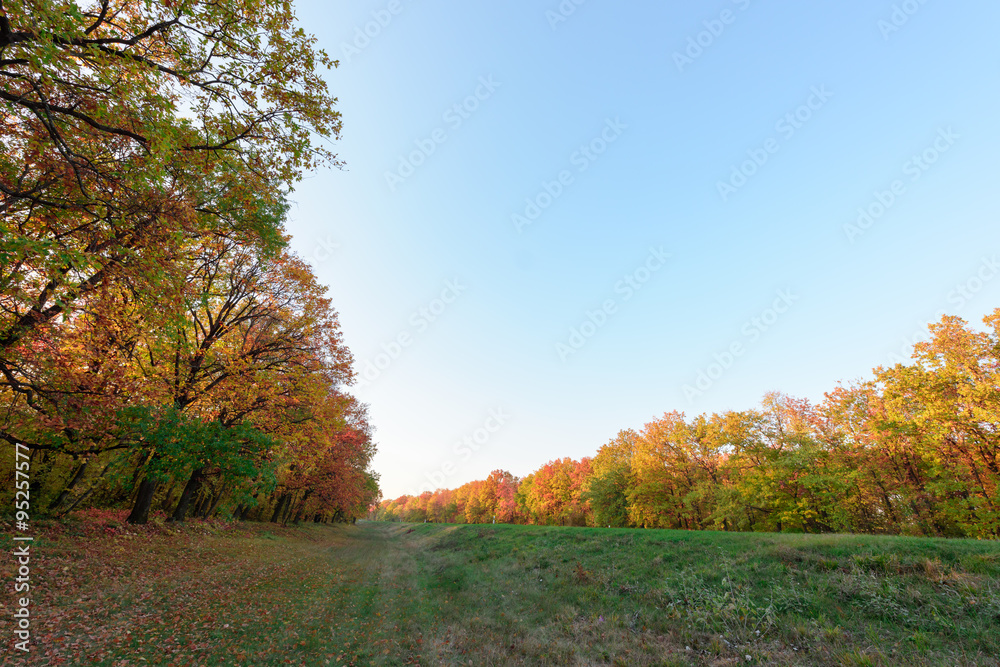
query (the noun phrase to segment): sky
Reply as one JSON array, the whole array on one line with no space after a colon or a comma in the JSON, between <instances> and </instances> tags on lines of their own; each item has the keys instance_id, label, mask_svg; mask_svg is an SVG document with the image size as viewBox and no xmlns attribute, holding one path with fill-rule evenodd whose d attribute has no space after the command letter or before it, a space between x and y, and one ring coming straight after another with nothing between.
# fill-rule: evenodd
<instances>
[{"instance_id":1,"label":"sky","mask_svg":"<svg viewBox=\"0 0 1000 667\"><path fill-rule=\"evenodd\" d=\"M325 75L343 118L342 136L331 145L345 165L310 173L291 196L292 249L311 262L334 302L359 378L351 390L368 406L379 450L373 462L386 498L482 479L498 467L523 477L554 458L591 456L618 433L677 409L689 415L754 408L769 390L818 401L838 384L869 378L873 368L905 360L930 323L946 313L976 324L1000 304L1000 168L998 3L981 0L855 0L791 3L733 0L687 3L565 1L500 3L385 0L350 2L295 0L296 15L339 66Z\"/></svg>"}]
</instances>

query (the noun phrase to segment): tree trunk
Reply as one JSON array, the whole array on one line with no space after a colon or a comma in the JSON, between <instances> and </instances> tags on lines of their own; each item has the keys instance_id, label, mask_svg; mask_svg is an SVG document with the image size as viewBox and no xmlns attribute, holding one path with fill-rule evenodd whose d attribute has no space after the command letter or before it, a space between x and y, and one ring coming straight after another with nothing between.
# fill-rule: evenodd
<instances>
[{"instance_id":1,"label":"tree trunk","mask_svg":"<svg viewBox=\"0 0 1000 667\"><path fill-rule=\"evenodd\" d=\"M172 483L165 494L162 502L160 506L160 509L165 512L169 510L173 505L173 495L176 485Z\"/></svg>"},{"instance_id":2,"label":"tree trunk","mask_svg":"<svg viewBox=\"0 0 1000 667\"><path fill-rule=\"evenodd\" d=\"M292 508L296 503L297 492L292 492L279 518L279 522L282 526L286 525L288 519L291 512Z\"/></svg>"},{"instance_id":3,"label":"tree trunk","mask_svg":"<svg viewBox=\"0 0 1000 667\"><path fill-rule=\"evenodd\" d=\"M182 492L176 508L169 520L171 521L182 522L185 518L191 501L196 495L202 484L204 467L199 467L192 471L191 475Z\"/></svg>"},{"instance_id":4,"label":"tree trunk","mask_svg":"<svg viewBox=\"0 0 1000 667\"><path fill-rule=\"evenodd\" d=\"M220 489L206 509L202 518L206 519L213 515L218 505L222 499L225 494L224 489Z\"/></svg>"},{"instance_id":5,"label":"tree trunk","mask_svg":"<svg viewBox=\"0 0 1000 667\"><path fill-rule=\"evenodd\" d=\"M132 524L144 524L148 522L148 514L154 496L159 484L145 477L139 485L134 506L126 521Z\"/></svg>"},{"instance_id":6,"label":"tree trunk","mask_svg":"<svg viewBox=\"0 0 1000 667\"><path fill-rule=\"evenodd\" d=\"M278 502L271 517L270 522L277 523L285 507L285 506L289 499L289 493L283 493L279 498Z\"/></svg>"},{"instance_id":7,"label":"tree trunk","mask_svg":"<svg viewBox=\"0 0 1000 667\"><path fill-rule=\"evenodd\" d=\"M92 492L97 489L101 482L101 480L113 463L109 463L101 472L93 482L88 490L79 496L67 509L60 513L59 516L63 516L74 510L82 501L89 497Z\"/></svg>"},{"instance_id":8,"label":"tree trunk","mask_svg":"<svg viewBox=\"0 0 1000 667\"><path fill-rule=\"evenodd\" d=\"M293 520L293 524L298 524L303 517L307 501L313 489L307 489L300 502L298 508L296 512Z\"/></svg>"},{"instance_id":9,"label":"tree trunk","mask_svg":"<svg viewBox=\"0 0 1000 667\"><path fill-rule=\"evenodd\" d=\"M63 503L71 491L76 485L82 477L88 466L89 460L84 460L76 469L68 483L59 494L56 499L51 502L48 507L48 511L52 512Z\"/></svg>"}]
</instances>

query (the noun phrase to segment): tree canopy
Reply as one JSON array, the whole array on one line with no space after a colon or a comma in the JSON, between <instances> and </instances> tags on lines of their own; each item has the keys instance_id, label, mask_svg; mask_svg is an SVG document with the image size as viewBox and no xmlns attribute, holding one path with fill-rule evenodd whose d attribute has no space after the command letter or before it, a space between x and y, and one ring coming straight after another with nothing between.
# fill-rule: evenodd
<instances>
[{"instance_id":1,"label":"tree canopy","mask_svg":"<svg viewBox=\"0 0 1000 667\"><path fill-rule=\"evenodd\" d=\"M37 461L36 484L53 511L65 511L86 502L131 504L131 521L144 522L155 503L179 521L191 510L213 511L223 502L239 516L262 515L270 505L281 505L280 518L358 516L378 494L377 477L367 469L374 450L365 408L345 391L353 381L352 356L342 341L337 314L309 267L288 251L284 225L287 196L306 170L340 164L329 143L338 138L342 120L321 73L335 64L296 23L290 3L269 0L227 2L118 0L4 0L0 5L0 212L0 396L6 405L0 437L31 449Z\"/></svg>"},{"instance_id":2,"label":"tree canopy","mask_svg":"<svg viewBox=\"0 0 1000 667\"><path fill-rule=\"evenodd\" d=\"M516 482L515 507L504 519L514 523L753 531L886 533L935 536L1000 538L1000 412L1000 308L985 318L986 331L976 330L957 317L946 317L930 327L931 339L915 346L911 363L876 368L872 380L833 389L819 405L778 393L767 394L758 408L690 417L673 410L649 422L639 431L623 430L592 458L555 460ZM473 481L460 488L383 501L375 515L386 520L483 521L482 513L468 510L495 502L491 484Z\"/></svg>"}]
</instances>

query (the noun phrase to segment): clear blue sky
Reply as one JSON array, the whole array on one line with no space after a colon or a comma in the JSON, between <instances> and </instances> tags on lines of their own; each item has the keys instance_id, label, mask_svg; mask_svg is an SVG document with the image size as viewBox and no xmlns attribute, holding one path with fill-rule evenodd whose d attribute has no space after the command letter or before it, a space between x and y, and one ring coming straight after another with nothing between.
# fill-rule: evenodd
<instances>
[{"instance_id":1,"label":"clear blue sky","mask_svg":"<svg viewBox=\"0 0 1000 667\"><path fill-rule=\"evenodd\" d=\"M750 0L679 3L542 2L468 3L410 0L339 3L297 0L298 17L340 66L326 77L343 113L343 137L335 147L347 168L312 174L294 193L289 225L295 250L312 261L333 298L363 381L354 391L369 407L380 451L374 462L387 498L415 491L430 480L452 488L501 468L523 476L554 457L591 455L622 428L637 428L665 411L708 412L754 407L770 389L818 400L839 381L867 377L944 310L975 322L1000 304L998 197L1000 47L996 38L1000 7L996 2L935 0L774 3Z\"/></svg>"}]
</instances>

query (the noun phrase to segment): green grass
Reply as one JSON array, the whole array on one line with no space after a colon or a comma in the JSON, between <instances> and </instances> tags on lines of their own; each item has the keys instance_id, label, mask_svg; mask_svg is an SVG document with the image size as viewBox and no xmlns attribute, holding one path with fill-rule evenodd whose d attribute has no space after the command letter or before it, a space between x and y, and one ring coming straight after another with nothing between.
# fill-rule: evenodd
<instances>
[{"instance_id":1,"label":"green grass","mask_svg":"<svg viewBox=\"0 0 1000 667\"><path fill-rule=\"evenodd\" d=\"M546 528L511 526L418 526L413 531L431 543L429 553L420 555L426 590L449 596L445 624L458 641L450 644L483 657L474 664L678 664L991 665L1000 653L1000 544L992 542L838 535L824 536Z\"/></svg>"},{"instance_id":2,"label":"green grass","mask_svg":"<svg viewBox=\"0 0 1000 667\"><path fill-rule=\"evenodd\" d=\"M33 575L36 599L34 664L163 665L833 665L997 665L1000 648L1000 547L996 542L836 535L823 536L563 528L489 525L456 526L361 523L356 526L280 528L265 524L218 530L193 521L177 530L148 529L95 535L75 529L54 530L38 539Z\"/></svg>"}]
</instances>

